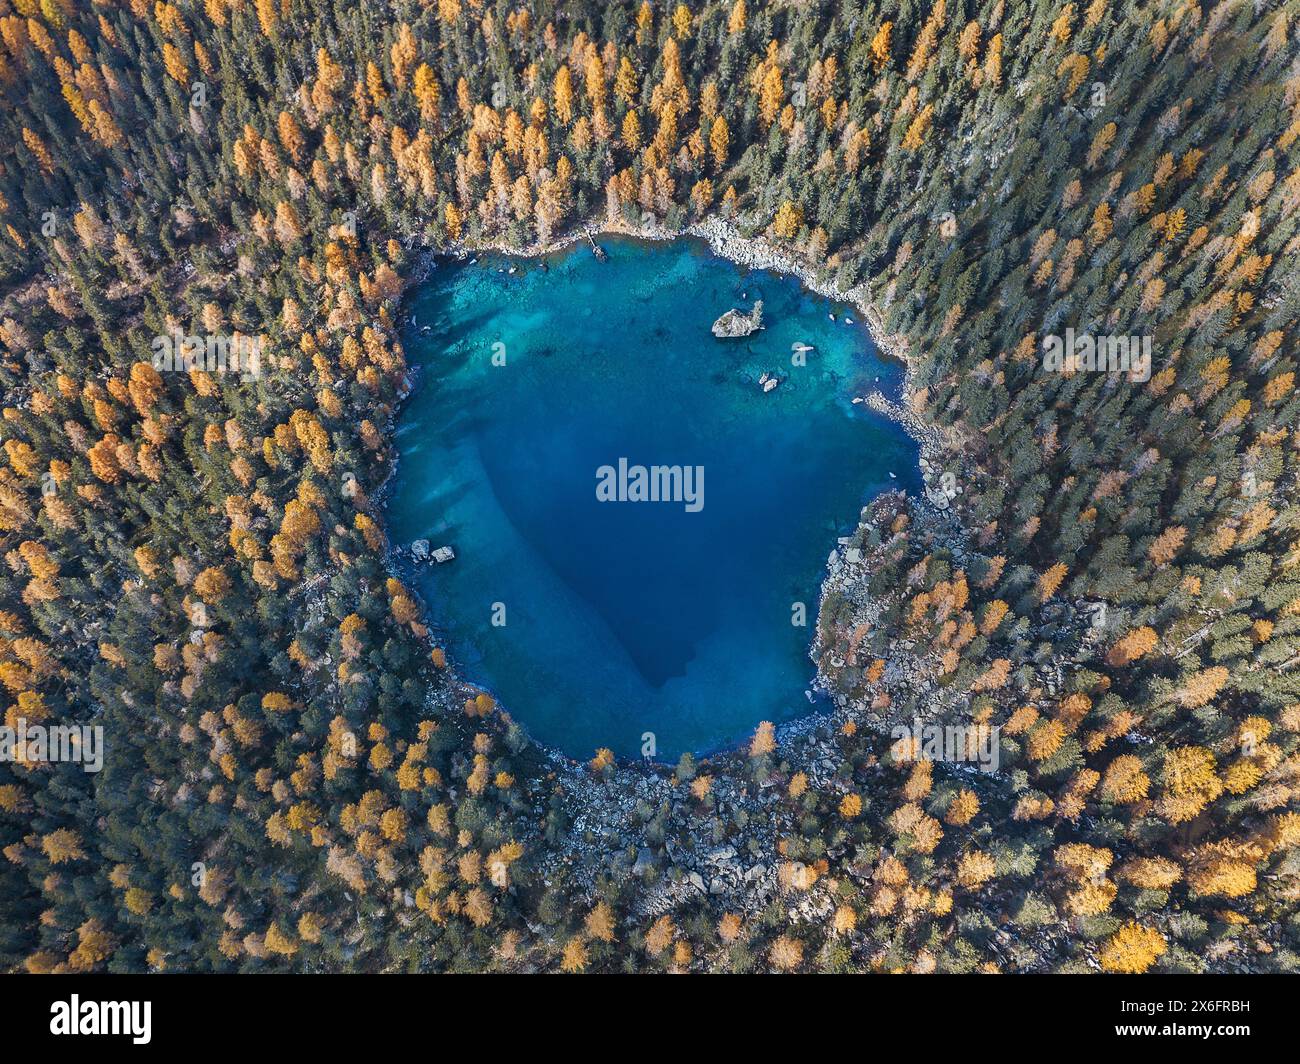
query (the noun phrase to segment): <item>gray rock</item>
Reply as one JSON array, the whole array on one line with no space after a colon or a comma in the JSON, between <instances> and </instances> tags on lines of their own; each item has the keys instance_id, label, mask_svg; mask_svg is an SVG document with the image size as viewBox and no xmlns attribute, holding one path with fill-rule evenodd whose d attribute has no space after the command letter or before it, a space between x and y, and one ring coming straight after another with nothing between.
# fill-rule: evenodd
<instances>
[{"instance_id":1,"label":"gray rock","mask_svg":"<svg viewBox=\"0 0 1300 1064\"><path fill-rule=\"evenodd\" d=\"M758 300L750 314L746 314L736 308L732 308L721 316L713 323L712 334L720 338L735 338L748 336L762 327L762 301Z\"/></svg>"}]
</instances>

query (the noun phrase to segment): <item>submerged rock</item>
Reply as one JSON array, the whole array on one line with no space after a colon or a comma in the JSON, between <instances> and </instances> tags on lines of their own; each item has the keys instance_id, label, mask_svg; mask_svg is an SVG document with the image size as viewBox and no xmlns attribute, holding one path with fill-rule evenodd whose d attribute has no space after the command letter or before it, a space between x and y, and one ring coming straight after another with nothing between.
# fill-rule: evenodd
<instances>
[{"instance_id":1,"label":"submerged rock","mask_svg":"<svg viewBox=\"0 0 1300 1064\"><path fill-rule=\"evenodd\" d=\"M735 338L748 336L762 327L762 300L758 300L751 313L746 314L734 307L721 316L713 323L712 334L720 338Z\"/></svg>"}]
</instances>

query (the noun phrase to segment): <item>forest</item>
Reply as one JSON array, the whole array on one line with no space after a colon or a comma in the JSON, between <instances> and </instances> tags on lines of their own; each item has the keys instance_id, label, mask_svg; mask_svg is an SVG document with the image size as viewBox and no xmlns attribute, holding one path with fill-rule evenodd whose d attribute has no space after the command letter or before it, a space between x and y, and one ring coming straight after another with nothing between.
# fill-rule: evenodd
<instances>
[{"instance_id":1,"label":"forest","mask_svg":"<svg viewBox=\"0 0 1300 1064\"><path fill-rule=\"evenodd\" d=\"M19 971L1089 972L1300 971L1300 347L1300 1L1088 0L609 0L0 0L0 554L0 688L7 728L103 728L100 771L17 744L0 761L0 969ZM826 584L814 651L839 708L804 743L763 723L744 749L669 765L556 759L455 668L393 562L382 509L396 415L411 383L398 329L402 294L426 257L493 247L536 251L579 231L674 233L716 221L805 263L810 276L871 306L880 343L908 362L910 414L933 429L963 490L942 513L898 493L881 497L854 542L871 561L862 581ZM934 711L998 745L996 773L928 759L888 730ZM1142 338L1150 371L1105 372L1072 359L1080 336ZM758 871L734 889L692 889L707 852ZM1042 358L1071 329L1059 367Z\"/></svg>"}]
</instances>

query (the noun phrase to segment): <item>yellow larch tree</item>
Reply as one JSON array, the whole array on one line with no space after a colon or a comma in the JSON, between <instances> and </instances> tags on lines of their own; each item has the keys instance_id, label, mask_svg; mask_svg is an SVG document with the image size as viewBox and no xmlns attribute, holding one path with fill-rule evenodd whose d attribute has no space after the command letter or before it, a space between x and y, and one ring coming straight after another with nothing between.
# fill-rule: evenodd
<instances>
[{"instance_id":1,"label":"yellow larch tree","mask_svg":"<svg viewBox=\"0 0 1300 1064\"><path fill-rule=\"evenodd\" d=\"M1121 927L1100 950L1099 958L1103 971L1124 974L1140 974L1147 971L1155 961L1167 952L1167 945L1162 935L1153 929L1143 927L1133 921Z\"/></svg>"},{"instance_id":2,"label":"yellow larch tree","mask_svg":"<svg viewBox=\"0 0 1300 1064\"><path fill-rule=\"evenodd\" d=\"M747 12L745 0L735 0L730 12L728 22L728 33L733 36L743 32L747 23Z\"/></svg>"},{"instance_id":3,"label":"yellow larch tree","mask_svg":"<svg viewBox=\"0 0 1300 1064\"><path fill-rule=\"evenodd\" d=\"M803 960L803 945L799 940L787 935L781 935L773 943L769 951L769 959L773 967L779 971L787 972L792 971L800 966Z\"/></svg>"},{"instance_id":4,"label":"yellow larch tree","mask_svg":"<svg viewBox=\"0 0 1300 1064\"><path fill-rule=\"evenodd\" d=\"M1156 647L1160 639L1155 630L1147 626L1143 626L1129 632L1114 645L1107 656L1107 662L1113 666L1121 667L1139 659Z\"/></svg>"},{"instance_id":5,"label":"yellow larch tree","mask_svg":"<svg viewBox=\"0 0 1300 1064\"><path fill-rule=\"evenodd\" d=\"M1059 588L1068 572L1068 566L1059 561L1039 576L1037 587L1039 602L1045 602L1051 599Z\"/></svg>"},{"instance_id":6,"label":"yellow larch tree","mask_svg":"<svg viewBox=\"0 0 1300 1064\"><path fill-rule=\"evenodd\" d=\"M553 105L555 114L561 125L567 125L572 121L574 96L571 71L567 65L561 65L555 76L553 90Z\"/></svg>"},{"instance_id":7,"label":"yellow larch tree","mask_svg":"<svg viewBox=\"0 0 1300 1064\"><path fill-rule=\"evenodd\" d=\"M773 232L776 237L790 241L796 237L803 223L803 210L788 200L782 203L773 222Z\"/></svg>"},{"instance_id":8,"label":"yellow larch tree","mask_svg":"<svg viewBox=\"0 0 1300 1064\"><path fill-rule=\"evenodd\" d=\"M721 172L727 164L730 142L730 135L728 126L725 118L719 114L713 121L709 136L709 143L715 171Z\"/></svg>"},{"instance_id":9,"label":"yellow larch tree","mask_svg":"<svg viewBox=\"0 0 1300 1064\"><path fill-rule=\"evenodd\" d=\"M902 150L911 152L920 148L924 141L933 117L933 104L926 104L909 125L901 144Z\"/></svg>"},{"instance_id":10,"label":"yellow larch tree","mask_svg":"<svg viewBox=\"0 0 1300 1064\"><path fill-rule=\"evenodd\" d=\"M770 127L780 113L784 100L784 90L781 70L775 59L774 49L762 68L762 76L759 85L759 111L762 124L764 128Z\"/></svg>"},{"instance_id":11,"label":"yellow larch tree","mask_svg":"<svg viewBox=\"0 0 1300 1064\"><path fill-rule=\"evenodd\" d=\"M673 11L672 22L674 33L678 39L686 39L690 34L693 23L693 17L688 7L682 3L678 3Z\"/></svg>"}]
</instances>

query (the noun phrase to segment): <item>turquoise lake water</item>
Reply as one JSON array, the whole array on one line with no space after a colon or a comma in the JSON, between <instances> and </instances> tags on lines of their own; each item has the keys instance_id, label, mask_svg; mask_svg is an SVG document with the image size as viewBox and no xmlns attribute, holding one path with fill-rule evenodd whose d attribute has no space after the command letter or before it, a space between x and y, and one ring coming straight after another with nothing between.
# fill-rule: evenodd
<instances>
[{"instance_id":1,"label":"turquoise lake water","mask_svg":"<svg viewBox=\"0 0 1300 1064\"><path fill-rule=\"evenodd\" d=\"M455 548L455 561L416 569L413 576L453 668L487 689L533 737L578 758L607 746L620 755L641 756L651 732L658 761L724 748L744 740L761 720L785 721L816 709L806 693L816 672L809 655L821 579L837 539L855 527L861 507L882 489L920 486L916 446L898 426L851 399L877 388L896 398L902 369L881 359L854 309L810 294L795 279L736 267L693 240L651 244L605 237L608 262L599 263L585 244L539 261L486 255L474 263L441 262L404 305L404 344L420 377L397 428L399 462L389 501L389 529L398 544L422 538ZM702 480L681 482L676 501L600 501L597 470L628 465L702 468ZM765 329L740 340L712 337L711 322L731 306L746 311L762 298ZM810 344L805 366L791 365L794 344ZM766 395L758 383L765 372L782 380ZM798 627L796 602L804 604L806 624Z\"/></svg>"}]
</instances>

